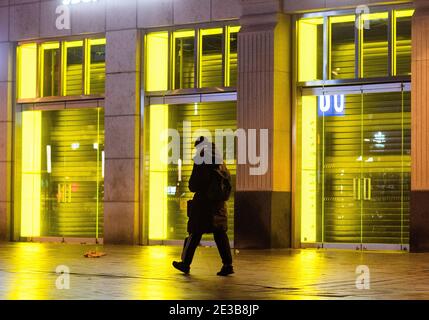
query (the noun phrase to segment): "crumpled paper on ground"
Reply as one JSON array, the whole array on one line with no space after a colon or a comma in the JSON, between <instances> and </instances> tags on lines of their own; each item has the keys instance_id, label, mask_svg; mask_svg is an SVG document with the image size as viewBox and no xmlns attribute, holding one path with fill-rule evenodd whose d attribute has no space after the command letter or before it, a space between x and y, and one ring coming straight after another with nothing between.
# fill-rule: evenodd
<instances>
[{"instance_id":1,"label":"crumpled paper on ground","mask_svg":"<svg viewBox=\"0 0 429 320\"><path fill-rule=\"evenodd\" d=\"M102 252L93 251L89 251L84 254L84 257L89 258L98 258L102 257L106 255L106 253Z\"/></svg>"}]
</instances>

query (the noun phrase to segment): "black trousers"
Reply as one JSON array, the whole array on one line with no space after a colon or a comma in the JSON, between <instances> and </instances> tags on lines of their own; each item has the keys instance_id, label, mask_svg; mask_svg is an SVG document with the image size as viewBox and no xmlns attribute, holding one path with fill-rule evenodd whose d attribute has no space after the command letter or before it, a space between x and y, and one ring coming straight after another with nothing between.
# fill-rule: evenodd
<instances>
[{"instance_id":1,"label":"black trousers","mask_svg":"<svg viewBox=\"0 0 429 320\"><path fill-rule=\"evenodd\" d=\"M228 237L226 231L217 231L213 233L215 242L224 265L232 265L232 258L230 245ZM200 242L203 235L202 233L191 233L185 240L184 246L182 254L182 260L186 265L190 266L192 262L196 249Z\"/></svg>"}]
</instances>

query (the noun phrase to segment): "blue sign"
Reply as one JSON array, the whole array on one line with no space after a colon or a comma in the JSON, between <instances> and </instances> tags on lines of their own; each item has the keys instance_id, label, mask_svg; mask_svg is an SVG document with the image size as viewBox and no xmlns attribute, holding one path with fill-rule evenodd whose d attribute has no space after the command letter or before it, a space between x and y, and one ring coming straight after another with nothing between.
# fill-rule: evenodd
<instances>
[{"instance_id":1,"label":"blue sign","mask_svg":"<svg viewBox=\"0 0 429 320\"><path fill-rule=\"evenodd\" d=\"M318 97L318 115L321 116L344 116L345 114L345 96L343 95L323 95Z\"/></svg>"}]
</instances>

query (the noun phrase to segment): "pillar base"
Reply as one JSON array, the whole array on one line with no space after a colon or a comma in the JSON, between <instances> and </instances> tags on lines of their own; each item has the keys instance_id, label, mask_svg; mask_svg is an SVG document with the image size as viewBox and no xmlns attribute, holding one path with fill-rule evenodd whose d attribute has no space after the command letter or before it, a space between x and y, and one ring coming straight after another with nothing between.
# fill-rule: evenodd
<instances>
[{"instance_id":1,"label":"pillar base","mask_svg":"<svg viewBox=\"0 0 429 320\"><path fill-rule=\"evenodd\" d=\"M410 252L429 252L429 191L411 191L410 218Z\"/></svg>"},{"instance_id":2,"label":"pillar base","mask_svg":"<svg viewBox=\"0 0 429 320\"><path fill-rule=\"evenodd\" d=\"M259 191L242 191L235 193L235 219L234 223L235 227L234 242L236 248L249 249L289 248L291 245L291 192Z\"/></svg>"}]
</instances>

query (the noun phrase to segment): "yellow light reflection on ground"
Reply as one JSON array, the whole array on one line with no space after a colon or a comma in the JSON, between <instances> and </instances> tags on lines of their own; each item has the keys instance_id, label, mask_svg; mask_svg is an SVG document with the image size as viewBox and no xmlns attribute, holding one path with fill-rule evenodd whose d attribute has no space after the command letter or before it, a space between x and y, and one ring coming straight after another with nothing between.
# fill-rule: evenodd
<instances>
[{"instance_id":1,"label":"yellow light reflection on ground","mask_svg":"<svg viewBox=\"0 0 429 320\"><path fill-rule=\"evenodd\" d=\"M13 249L13 255L10 255L9 265L13 273L13 277L9 277L9 280L1 284L7 288L5 299L12 300L38 300L47 298L47 290L55 283L50 279L54 279L54 277L49 277L46 273L42 273L41 270L46 269L47 265L46 261L46 248L43 246L38 244L20 243Z\"/></svg>"},{"instance_id":2,"label":"yellow light reflection on ground","mask_svg":"<svg viewBox=\"0 0 429 320\"><path fill-rule=\"evenodd\" d=\"M302 250L299 254L298 259L295 260L294 268L298 270L298 275L296 279L296 284L293 286L301 288L301 295L297 295L295 298L299 300L304 299L308 299L310 298L316 300L320 299L319 296L321 294L320 290L317 286L321 281L323 266L324 268L324 260L317 250Z\"/></svg>"}]
</instances>

